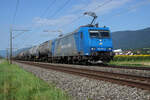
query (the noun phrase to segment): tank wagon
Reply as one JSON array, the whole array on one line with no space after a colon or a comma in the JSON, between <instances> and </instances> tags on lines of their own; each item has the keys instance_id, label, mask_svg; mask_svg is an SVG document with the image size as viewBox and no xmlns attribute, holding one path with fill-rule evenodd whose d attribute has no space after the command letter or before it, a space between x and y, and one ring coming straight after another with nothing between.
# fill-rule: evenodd
<instances>
[{"instance_id":1,"label":"tank wagon","mask_svg":"<svg viewBox=\"0 0 150 100\"><path fill-rule=\"evenodd\" d=\"M24 60L43 61L51 62L56 63L83 63L81 62L88 63L95 62L99 61L108 62L113 59L114 53L113 55L112 35L110 31L109 27L98 27L98 24L92 25L92 24L94 20L97 16L92 14L93 17L94 15L94 18L91 24L83 26L81 26L76 30L73 32L57 38L56 39L47 41L37 46L35 46L17 56L20 59Z\"/></svg>"},{"instance_id":2,"label":"tank wagon","mask_svg":"<svg viewBox=\"0 0 150 100\"><path fill-rule=\"evenodd\" d=\"M40 61L48 61L48 58L49 60L52 55L51 49L52 47L52 40L48 40L50 41L47 41L39 45L38 50L38 57Z\"/></svg>"},{"instance_id":3,"label":"tank wagon","mask_svg":"<svg viewBox=\"0 0 150 100\"><path fill-rule=\"evenodd\" d=\"M33 61L31 60L37 61L35 60L39 59L39 50L38 52L39 45L35 46L34 46L28 50L30 55L28 59L29 60L30 60Z\"/></svg>"},{"instance_id":4,"label":"tank wagon","mask_svg":"<svg viewBox=\"0 0 150 100\"><path fill-rule=\"evenodd\" d=\"M52 55L51 49L52 47L51 48L52 44L52 40L48 40L50 41L47 41L39 45L35 46L34 46L31 48L18 54L16 57L16 59L24 60L35 61L48 61L48 57L49 59Z\"/></svg>"}]
</instances>

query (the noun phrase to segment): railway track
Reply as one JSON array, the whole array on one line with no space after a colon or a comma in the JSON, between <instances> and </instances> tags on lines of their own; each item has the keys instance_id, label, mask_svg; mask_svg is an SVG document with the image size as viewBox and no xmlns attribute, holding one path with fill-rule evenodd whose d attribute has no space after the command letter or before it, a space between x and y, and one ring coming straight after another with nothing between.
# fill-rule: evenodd
<instances>
[{"instance_id":1,"label":"railway track","mask_svg":"<svg viewBox=\"0 0 150 100\"><path fill-rule=\"evenodd\" d=\"M45 69L50 69L63 72L73 74L82 76L95 79L98 80L108 81L109 82L121 85L126 85L128 86L140 88L146 90L150 90L150 78L148 77L136 76L123 74L113 73L101 71L87 69L79 68L68 67L62 66L61 67L57 65L52 65L36 62L21 61L17 61L17 62L26 64L33 65L38 67L47 68Z\"/></svg>"},{"instance_id":2,"label":"railway track","mask_svg":"<svg viewBox=\"0 0 150 100\"><path fill-rule=\"evenodd\" d=\"M131 66L118 66L106 65L102 65L104 66L99 66L101 67L114 68L129 69L133 69L140 70L145 70L150 71L150 67L137 67L133 66L135 67Z\"/></svg>"}]
</instances>

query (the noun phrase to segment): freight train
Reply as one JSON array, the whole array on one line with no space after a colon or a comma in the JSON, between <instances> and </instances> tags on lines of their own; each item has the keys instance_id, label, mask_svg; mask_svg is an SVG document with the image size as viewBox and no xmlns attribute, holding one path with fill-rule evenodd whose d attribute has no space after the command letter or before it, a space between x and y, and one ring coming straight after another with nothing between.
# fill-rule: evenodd
<instances>
[{"instance_id":1,"label":"freight train","mask_svg":"<svg viewBox=\"0 0 150 100\"><path fill-rule=\"evenodd\" d=\"M40 61L44 61L54 63L90 63L100 61L104 62L108 62L113 59L114 54L113 53L112 35L110 31L109 27L98 27L97 23L96 25L88 24L90 25L81 26L76 30L73 32L57 38L52 40L47 41L39 45L33 47L25 51L18 54L16 58L20 60Z\"/></svg>"}]
</instances>

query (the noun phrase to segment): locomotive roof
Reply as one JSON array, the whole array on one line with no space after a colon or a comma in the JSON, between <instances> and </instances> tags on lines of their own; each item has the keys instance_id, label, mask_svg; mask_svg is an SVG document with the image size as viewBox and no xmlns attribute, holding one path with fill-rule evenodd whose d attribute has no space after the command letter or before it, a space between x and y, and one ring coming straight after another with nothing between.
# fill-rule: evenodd
<instances>
[{"instance_id":1,"label":"locomotive roof","mask_svg":"<svg viewBox=\"0 0 150 100\"><path fill-rule=\"evenodd\" d=\"M96 27L93 25L92 25L88 24L90 25L85 25L81 26L72 32L66 34L60 37L58 37L55 39L54 40L60 39L72 34L73 34L79 31L81 27L82 29L83 27L94 28L98 28L107 29L108 31L109 28L105 26L103 27Z\"/></svg>"},{"instance_id":2,"label":"locomotive roof","mask_svg":"<svg viewBox=\"0 0 150 100\"><path fill-rule=\"evenodd\" d=\"M60 39L72 34L76 33L76 31L77 33L80 28L77 29L72 32L69 32L69 33L62 35L64 36L58 37L55 39L54 40Z\"/></svg>"}]
</instances>

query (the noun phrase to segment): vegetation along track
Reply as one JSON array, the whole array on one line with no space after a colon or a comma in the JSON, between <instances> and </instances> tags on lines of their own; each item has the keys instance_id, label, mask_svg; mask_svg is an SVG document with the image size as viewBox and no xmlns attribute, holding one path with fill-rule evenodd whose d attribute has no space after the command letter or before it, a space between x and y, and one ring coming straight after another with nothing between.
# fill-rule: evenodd
<instances>
[{"instance_id":1,"label":"vegetation along track","mask_svg":"<svg viewBox=\"0 0 150 100\"><path fill-rule=\"evenodd\" d=\"M44 68L49 69L55 70L59 71L73 74L82 76L95 79L98 80L108 81L109 82L121 85L126 85L128 86L140 88L146 90L150 90L150 78L148 77L142 77L130 75L123 74L113 73L100 71L87 69L79 68L67 67L63 66L55 65L46 64L37 62L21 61L17 61L17 62L26 64L33 65L35 66Z\"/></svg>"}]
</instances>

